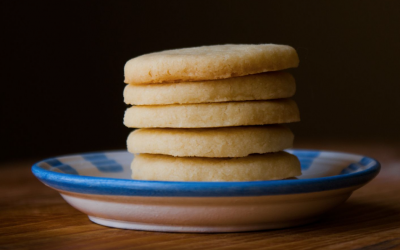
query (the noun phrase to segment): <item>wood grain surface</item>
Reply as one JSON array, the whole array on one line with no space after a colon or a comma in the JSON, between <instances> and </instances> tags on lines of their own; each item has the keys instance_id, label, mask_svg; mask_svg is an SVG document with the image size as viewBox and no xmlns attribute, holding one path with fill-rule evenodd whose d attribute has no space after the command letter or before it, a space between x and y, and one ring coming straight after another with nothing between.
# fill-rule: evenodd
<instances>
[{"instance_id":1,"label":"wood grain surface","mask_svg":"<svg viewBox=\"0 0 400 250\"><path fill-rule=\"evenodd\" d=\"M35 159L2 163L0 167L0 249L361 249L365 250L374 249L400 249L400 148L398 144L378 143L309 142L296 144L296 148L305 148L324 149L349 152L367 155L378 159L382 164L382 170L378 177L364 187L356 191L347 202L318 222L308 225L286 229L241 233L203 234L164 233L114 229L105 227L91 223L85 215L68 205L58 193L40 183L31 173L30 168Z\"/></svg>"}]
</instances>

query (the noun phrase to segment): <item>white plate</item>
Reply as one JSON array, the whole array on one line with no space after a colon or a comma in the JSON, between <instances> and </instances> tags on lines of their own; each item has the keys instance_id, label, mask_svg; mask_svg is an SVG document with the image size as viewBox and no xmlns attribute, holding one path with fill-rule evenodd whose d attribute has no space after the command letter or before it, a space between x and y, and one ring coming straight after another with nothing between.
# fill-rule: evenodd
<instances>
[{"instance_id":1,"label":"white plate","mask_svg":"<svg viewBox=\"0 0 400 250\"><path fill-rule=\"evenodd\" d=\"M231 232L261 230L288 227L309 223L318 219L328 211L343 203L354 191L374 178L380 170L380 164L374 159L358 155L334 152L303 150L286 150L297 156L301 163L303 174L297 179L269 181L235 182L189 182L143 181L129 179L131 175L130 164L134 156L126 151L116 151L63 156L44 160L33 165L32 171L36 177L46 185L58 191L70 205L87 214L93 222L107 226L128 229L177 232Z\"/></svg>"}]
</instances>

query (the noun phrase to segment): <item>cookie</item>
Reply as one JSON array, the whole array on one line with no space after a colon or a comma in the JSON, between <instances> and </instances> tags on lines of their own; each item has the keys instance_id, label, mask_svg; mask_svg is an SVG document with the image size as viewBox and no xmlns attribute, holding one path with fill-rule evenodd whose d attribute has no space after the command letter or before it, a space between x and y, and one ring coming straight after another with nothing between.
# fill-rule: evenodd
<instances>
[{"instance_id":1,"label":"cookie","mask_svg":"<svg viewBox=\"0 0 400 250\"><path fill-rule=\"evenodd\" d=\"M251 155L246 157L236 158L218 158L176 157L164 155L140 154L135 156L131 166L133 172L132 179L145 180L172 181L243 181L274 180L283 179L301 175L300 163L296 156L290 154L285 152L279 152L277 153L270 153L258 155Z\"/></svg>"},{"instance_id":2,"label":"cookie","mask_svg":"<svg viewBox=\"0 0 400 250\"><path fill-rule=\"evenodd\" d=\"M299 61L298 56L294 48L286 45L267 44L251 45L229 45L220 45L196 47L162 51L143 55L132 59L127 62L124 69L125 75L125 83L132 84L142 84L185 81L195 81L221 79L265 72L282 70L299 66Z\"/></svg>"},{"instance_id":3,"label":"cookie","mask_svg":"<svg viewBox=\"0 0 400 250\"><path fill-rule=\"evenodd\" d=\"M127 109L124 118L124 123L127 127L142 128L162 127L167 128L196 128L240 126L253 125L276 124L295 122L300 120L299 111L295 101L288 99L279 99L281 100L259 101L231 102L219 103L197 104L166 105L154 106L134 106Z\"/></svg>"},{"instance_id":4,"label":"cookie","mask_svg":"<svg viewBox=\"0 0 400 250\"><path fill-rule=\"evenodd\" d=\"M231 101L264 100L286 98L293 96L296 90L295 81L292 75L286 72L271 72L260 74L217 80L194 82L168 83L138 85L130 84L125 87L124 94L124 100L126 104L141 105L152 105L175 104L223 102Z\"/></svg>"},{"instance_id":5,"label":"cookie","mask_svg":"<svg viewBox=\"0 0 400 250\"><path fill-rule=\"evenodd\" d=\"M165 129L152 128L138 129L130 134L127 141L128 152L135 153L162 154L183 157L244 157L250 154L259 153L277 152L292 147L294 136L288 127L280 125L273 125L269 126L260 126L240 127L218 128L194 129L179 129L163 128Z\"/></svg>"}]
</instances>

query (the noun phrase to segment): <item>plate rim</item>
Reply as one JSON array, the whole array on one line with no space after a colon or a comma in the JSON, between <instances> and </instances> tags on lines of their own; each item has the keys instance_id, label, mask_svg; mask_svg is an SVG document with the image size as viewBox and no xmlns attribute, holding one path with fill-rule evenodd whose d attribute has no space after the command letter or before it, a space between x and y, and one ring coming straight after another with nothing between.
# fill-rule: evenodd
<instances>
[{"instance_id":1,"label":"plate rim","mask_svg":"<svg viewBox=\"0 0 400 250\"><path fill-rule=\"evenodd\" d=\"M362 155L333 151L306 149L288 149L292 153L298 153L305 152L317 154L326 153L340 154L350 156L366 158L375 162L373 165L367 169L352 173L323 177L305 179L287 180L259 181L237 182L189 182L133 180L112 178L106 177L84 176L56 172L45 169L37 165L47 160L62 157L83 156L81 155L112 153L130 153L125 150L102 151L86 153L58 156L42 160L32 165L32 173L42 182L46 185L56 190L77 193L100 195L125 196L175 197L228 197L251 196L282 195L297 194L332 190L354 186L360 186L364 185L375 177L379 172L381 168L381 164L376 159Z\"/></svg>"}]
</instances>

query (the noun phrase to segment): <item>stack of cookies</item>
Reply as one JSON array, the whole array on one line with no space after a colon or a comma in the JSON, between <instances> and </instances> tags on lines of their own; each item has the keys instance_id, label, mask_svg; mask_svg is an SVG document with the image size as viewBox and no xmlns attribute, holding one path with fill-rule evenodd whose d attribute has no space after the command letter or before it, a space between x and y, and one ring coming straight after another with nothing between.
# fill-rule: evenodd
<instances>
[{"instance_id":1,"label":"stack of cookies","mask_svg":"<svg viewBox=\"0 0 400 250\"><path fill-rule=\"evenodd\" d=\"M296 103L288 98L294 95L296 86L292 75L281 70L297 67L299 62L296 51L291 46L268 44L260 45L228 45L206 46L165 51L143 55L129 60L125 66L125 82L128 83L124 91L125 103L133 105L126 110L124 120L126 127L139 128L130 134L127 141L128 151L136 155L132 163L133 179L177 181L239 181L272 180L290 178L301 174L300 164L297 158L282 150L292 147L294 137L291 131L282 124L300 121L299 112Z\"/></svg>"}]
</instances>

